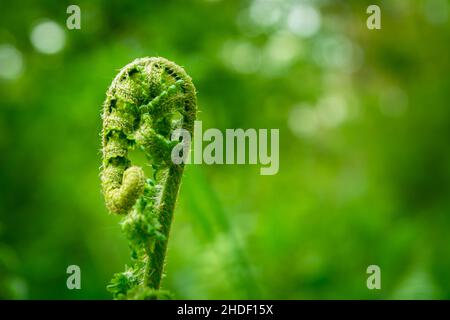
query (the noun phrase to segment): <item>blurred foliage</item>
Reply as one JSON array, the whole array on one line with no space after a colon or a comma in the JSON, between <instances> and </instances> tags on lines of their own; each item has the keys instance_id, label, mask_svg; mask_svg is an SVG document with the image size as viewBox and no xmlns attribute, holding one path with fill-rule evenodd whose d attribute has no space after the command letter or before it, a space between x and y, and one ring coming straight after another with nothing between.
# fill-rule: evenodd
<instances>
[{"instance_id":1,"label":"blurred foliage","mask_svg":"<svg viewBox=\"0 0 450 320\"><path fill-rule=\"evenodd\" d=\"M259 165L191 165L186 168L170 240L164 288L174 293L176 298L378 299L401 298L450 298L450 149L447 141L450 136L450 61L447 57L450 46L449 3L445 0L327 1L275 0L229 1L221 0L167 1L82 1L75 3L81 7L81 30L66 29L68 1L1 1L0 12L0 298L61 299L111 299L106 287L113 274L129 263L126 242L116 218L107 214L99 187L101 109L106 90L118 69L137 57L161 55L185 67L196 84L203 128L280 128L280 172L274 176L259 176ZM382 291L366 289L366 268L373 263L382 267ZM366 29L366 6L377 3L382 9L382 30ZM66 289L66 267L72 264L81 266L81 290ZM61 27L47 30L50 40L35 30L47 18ZM53 54L42 53L42 46L58 51Z\"/></svg>"}]
</instances>

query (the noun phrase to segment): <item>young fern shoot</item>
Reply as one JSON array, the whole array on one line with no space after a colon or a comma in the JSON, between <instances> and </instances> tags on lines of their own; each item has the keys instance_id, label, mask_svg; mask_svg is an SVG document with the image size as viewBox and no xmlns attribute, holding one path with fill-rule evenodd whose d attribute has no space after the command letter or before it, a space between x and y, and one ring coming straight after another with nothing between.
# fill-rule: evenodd
<instances>
[{"instance_id":1,"label":"young fern shoot","mask_svg":"<svg viewBox=\"0 0 450 320\"><path fill-rule=\"evenodd\" d=\"M181 128L186 130L192 134L197 111L195 87L183 68L163 57L137 59L120 70L108 90L103 107L102 152L103 157L101 176L102 188L107 208L111 213L123 215L121 226L129 241L132 264L122 273L116 274L107 288L112 292L115 299L154 299L164 297L164 293L159 290L173 214L184 167L183 163L177 165L171 161L171 150L179 141L171 141L171 136L174 130ZM129 152L135 148L143 151L153 170L152 178L146 177L142 168L132 164L128 156Z\"/></svg>"}]
</instances>

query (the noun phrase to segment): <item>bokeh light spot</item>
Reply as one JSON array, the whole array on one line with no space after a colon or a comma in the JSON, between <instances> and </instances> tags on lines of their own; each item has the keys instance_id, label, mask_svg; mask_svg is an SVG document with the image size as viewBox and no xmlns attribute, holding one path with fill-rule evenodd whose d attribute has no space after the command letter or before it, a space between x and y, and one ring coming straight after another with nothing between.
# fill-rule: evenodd
<instances>
[{"instance_id":1,"label":"bokeh light spot","mask_svg":"<svg viewBox=\"0 0 450 320\"><path fill-rule=\"evenodd\" d=\"M274 72L283 71L292 64L295 60L301 56L302 52L302 44L296 36L291 33L285 32L280 32L273 35L269 40L266 46L264 54L264 66L269 69L271 69L267 71Z\"/></svg>"},{"instance_id":2,"label":"bokeh light spot","mask_svg":"<svg viewBox=\"0 0 450 320\"><path fill-rule=\"evenodd\" d=\"M305 104L300 104L302 105L294 106L290 113L288 121L289 126L292 132L298 136L303 137L308 137L314 135L318 131L320 126L319 119L314 109L310 106Z\"/></svg>"},{"instance_id":3,"label":"bokeh light spot","mask_svg":"<svg viewBox=\"0 0 450 320\"><path fill-rule=\"evenodd\" d=\"M287 22L287 26L289 30L301 37L307 38L312 36L318 32L321 26L321 16L319 11L315 7L305 4L299 4L292 8L288 16Z\"/></svg>"},{"instance_id":4,"label":"bokeh light spot","mask_svg":"<svg viewBox=\"0 0 450 320\"><path fill-rule=\"evenodd\" d=\"M54 54L62 50L64 46L65 42L65 35L64 31L61 26L56 23L52 21L46 21L38 24L34 27L31 33L31 41L34 47L40 52L46 54Z\"/></svg>"},{"instance_id":5,"label":"bokeh light spot","mask_svg":"<svg viewBox=\"0 0 450 320\"><path fill-rule=\"evenodd\" d=\"M327 36L325 37L321 37L317 42L314 48L314 58L317 63L324 68L337 69L349 73L357 71L361 66L364 59L364 55L362 49L345 36Z\"/></svg>"},{"instance_id":6,"label":"bokeh light spot","mask_svg":"<svg viewBox=\"0 0 450 320\"><path fill-rule=\"evenodd\" d=\"M277 24L281 17L282 13L280 1L270 0L254 0L249 8L249 12L250 18L254 24L261 26L268 27Z\"/></svg>"},{"instance_id":7,"label":"bokeh light spot","mask_svg":"<svg viewBox=\"0 0 450 320\"><path fill-rule=\"evenodd\" d=\"M342 123L346 119L347 115L347 107L346 102L343 97L339 96L330 96L326 97L319 102L318 109L319 118L321 119L321 123L325 126L330 127L334 127Z\"/></svg>"},{"instance_id":8,"label":"bokeh light spot","mask_svg":"<svg viewBox=\"0 0 450 320\"><path fill-rule=\"evenodd\" d=\"M2 44L0 47L0 77L9 80L13 80L17 78L22 74L24 65L22 55L20 51L13 46L9 44Z\"/></svg>"},{"instance_id":9,"label":"bokeh light spot","mask_svg":"<svg viewBox=\"0 0 450 320\"><path fill-rule=\"evenodd\" d=\"M260 50L250 43L245 41L229 41L224 44L222 51L222 58L225 64L235 71L241 73L247 74L257 72L260 66L261 62L261 57Z\"/></svg>"}]
</instances>

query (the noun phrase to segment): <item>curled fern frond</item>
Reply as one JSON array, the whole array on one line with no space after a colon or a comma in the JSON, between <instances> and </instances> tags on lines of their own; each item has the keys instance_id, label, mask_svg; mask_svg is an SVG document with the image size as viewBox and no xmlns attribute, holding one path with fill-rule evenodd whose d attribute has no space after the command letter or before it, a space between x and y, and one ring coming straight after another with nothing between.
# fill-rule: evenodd
<instances>
[{"instance_id":1,"label":"curled fern frond","mask_svg":"<svg viewBox=\"0 0 450 320\"><path fill-rule=\"evenodd\" d=\"M181 67L166 59L159 57L137 59L120 70L108 90L103 107L102 152L103 156L101 178L103 192L107 209L112 213L124 215L121 225L129 240L132 256L132 267L123 273L115 276L108 287L116 298L156 297L155 292L159 290L172 218L184 167L183 163L177 165L171 161L171 153L174 143L170 139L174 129L184 129L192 134L197 111L195 88L191 79ZM142 168L132 164L128 153L136 148L143 151L153 169L153 177L146 177Z\"/></svg>"}]
</instances>

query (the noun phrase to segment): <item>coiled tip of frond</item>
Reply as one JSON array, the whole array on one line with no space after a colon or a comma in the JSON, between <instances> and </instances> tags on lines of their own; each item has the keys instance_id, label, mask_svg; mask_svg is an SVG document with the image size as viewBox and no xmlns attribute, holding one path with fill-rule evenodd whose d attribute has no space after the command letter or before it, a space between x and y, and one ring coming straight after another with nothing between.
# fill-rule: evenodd
<instances>
[{"instance_id":1,"label":"coiled tip of frond","mask_svg":"<svg viewBox=\"0 0 450 320\"><path fill-rule=\"evenodd\" d=\"M144 151L153 166L159 168L166 168L171 165L171 132L179 126L192 133L194 121L196 116L196 97L195 88L190 78L182 67L162 57L148 57L137 59L123 67L114 79L108 90L103 108L102 150L103 154L103 163L102 182L106 205L110 213L125 214L129 212L138 199L142 196L145 185L145 178L143 170L139 167L132 166L128 154L130 150L138 148ZM172 118L182 115L182 120L175 125Z\"/></svg>"},{"instance_id":2,"label":"coiled tip of frond","mask_svg":"<svg viewBox=\"0 0 450 320\"><path fill-rule=\"evenodd\" d=\"M123 178L120 184L120 173L116 168L112 167L107 168L104 170L102 179L106 205L109 211L116 214L126 214L131 209L138 199L143 193L145 186L145 177L144 172L139 166L131 166L123 172Z\"/></svg>"}]
</instances>

